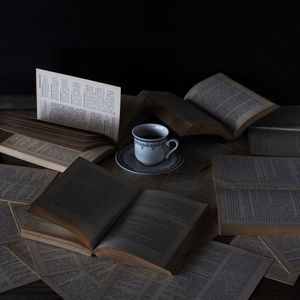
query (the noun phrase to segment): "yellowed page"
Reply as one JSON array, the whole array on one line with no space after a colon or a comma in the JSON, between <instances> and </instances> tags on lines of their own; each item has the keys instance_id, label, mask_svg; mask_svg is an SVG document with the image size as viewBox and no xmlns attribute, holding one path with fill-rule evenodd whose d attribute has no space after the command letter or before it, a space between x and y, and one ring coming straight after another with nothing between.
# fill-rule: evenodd
<instances>
[{"instance_id":1,"label":"yellowed page","mask_svg":"<svg viewBox=\"0 0 300 300\"><path fill-rule=\"evenodd\" d=\"M7 243L17 241L21 239L17 226L10 208L8 204L6 203L0 202L0 245L7 244Z\"/></svg>"},{"instance_id":2,"label":"yellowed page","mask_svg":"<svg viewBox=\"0 0 300 300\"><path fill-rule=\"evenodd\" d=\"M264 98L245 87L221 73L218 73L198 83L188 91L184 99L196 105L214 117L236 133L239 133L253 122L260 117L278 108L278 106L270 101Z\"/></svg>"},{"instance_id":3,"label":"yellowed page","mask_svg":"<svg viewBox=\"0 0 300 300\"><path fill-rule=\"evenodd\" d=\"M137 256L150 262L162 267L166 265L186 236L189 233L206 209L207 205L175 194L156 190L147 190L142 193L134 204L127 213L114 228L112 228L101 242L95 251L101 253L101 248L116 248Z\"/></svg>"},{"instance_id":4,"label":"yellowed page","mask_svg":"<svg viewBox=\"0 0 300 300\"><path fill-rule=\"evenodd\" d=\"M61 172L65 171L66 168L79 157L82 157L90 161L97 161L107 153L111 153L114 147L109 145L105 145L82 152L78 150L68 148L58 145L46 142L33 138L17 134L14 134L0 144L0 152L4 153L11 156L48 168Z\"/></svg>"},{"instance_id":5,"label":"yellowed page","mask_svg":"<svg viewBox=\"0 0 300 300\"><path fill-rule=\"evenodd\" d=\"M100 240L117 219L135 198L139 191L133 187L129 186L124 183L113 178L111 173L96 165L82 158L78 158L46 191L43 196L39 198L33 203L31 208L34 213L47 220L63 227L74 233L82 244L91 251L98 245Z\"/></svg>"},{"instance_id":6,"label":"yellowed page","mask_svg":"<svg viewBox=\"0 0 300 300\"><path fill-rule=\"evenodd\" d=\"M77 128L101 133L111 137L116 143L118 140L119 125L120 119L121 93L120 87L57 73L39 69L36 70L37 106L37 117L42 120L63 125Z\"/></svg>"},{"instance_id":7,"label":"yellowed page","mask_svg":"<svg viewBox=\"0 0 300 300\"><path fill-rule=\"evenodd\" d=\"M58 173L50 170L26 167L11 165L0 164L0 200L15 203L27 204L31 204L34 200L38 198L54 179Z\"/></svg>"}]
</instances>

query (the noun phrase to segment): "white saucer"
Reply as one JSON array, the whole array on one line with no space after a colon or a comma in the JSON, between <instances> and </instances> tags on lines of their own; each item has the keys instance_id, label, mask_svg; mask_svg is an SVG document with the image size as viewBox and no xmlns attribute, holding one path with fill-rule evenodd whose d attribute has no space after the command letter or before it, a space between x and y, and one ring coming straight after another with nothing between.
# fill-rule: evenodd
<instances>
[{"instance_id":1,"label":"white saucer","mask_svg":"<svg viewBox=\"0 0 300 300\"><path fill-rule=\"evenodd\" d=\"M145 166L138 162L135 157L134 152L134 146L135 145L131 144L120 150L115 154L115 159L118 165L122 168L128 171L136 174L149 175L156 175L168 173L176 169L181 166L184 160L183 153L178 149L173 152L170 157L159 164L154 166Z\"/></svg>"}]
</instances>

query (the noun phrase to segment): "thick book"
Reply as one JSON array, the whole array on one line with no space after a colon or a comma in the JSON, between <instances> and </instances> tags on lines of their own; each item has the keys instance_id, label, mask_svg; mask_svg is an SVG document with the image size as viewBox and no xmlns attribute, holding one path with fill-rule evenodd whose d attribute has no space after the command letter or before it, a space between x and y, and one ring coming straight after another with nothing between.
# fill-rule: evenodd
<instances>
[{"instance_id":1,"label":"thick book","mask_svg":"<svg viewBox=\"0 0 300 300\"><path fill-rule=\"evenodd\" d=\"M123 262L138 264L168 273L176 269L181 260L180 258L186 253L193 238L194 230L204 213L207 205L172 193L155 190L140 190L115 179L110 172L80 157L62 174L51 185L31 206L31 212L39 217L34 216L20 229L23 237L51 244L89 255L105 256Z\"/></svg>"},{"instance_id":2,"label":"thick book","mask_svg":"<svg viewBox=\"0 0 300 300\"><path fill-rule=\"evenodd\" d=\"M225 235L300 235L300 158L280 157L246 156L233 155L229 156L217 156L212 162L213 176L216 194L219 229L219 233Z\"/></svg>"},{"instance_id":3,"label":"thick book","mask_svg":"<svg viewBox=\"0 0 300 300\"><path fill-rule=\"evenodd\" d=\"M250 126L248 132L249 152L254 155L277 156L300 157L300 105L290 105L288 106L282 106L277 110L259 120Z\"/></svg>"},{"instance_id":4,"label":"thick book","mask_svg":"<svg viewBox=\"0 0 300 300\"><path fill-rule=\"evenodd\" d=\"M56 124L41 120L36 119L33 113L18 113L6 112L0 113L0 128L11 134L2 138L0 145L0 152L40 166L62 172L78 157L82 157L92 162L96 162L104 158L116 150L117 147L129 141L130 135L130 127L135 120L142 111L144 107L144 101L138 97L127 95L122 95L121 100L121 112L118 139L118 144L106 135L89 131Z\"/></svg>"},{"instance_id":5,"label":"thick book","mask_svg":"<svg viewBox=\"0 0 300 300\"><path fill-rule=\"evenodd\" d=\"M275 156L296 157L300 157L300 127L286 127L288 126L280 127L256 126L251 126L248 131L248 136L249 150L250 154L254 155Z\"/></svg>"},{"instance_id":6,"label":"thick book","mask_svg":"<svg viewBox=\"0 0 300 300\"><path fill-rule=\"evenodd\" d=\"M188 91L184 98L173 93L156 91L141 91L139 97L145 100L156 117L160 119L181 136L207 134L220 136L226 140L233 140L237 138L247 129L249 125L278 108L278 105L275 104L245 87L221 73L219 73L198 83Z\"/></svg>"}]
</instances>

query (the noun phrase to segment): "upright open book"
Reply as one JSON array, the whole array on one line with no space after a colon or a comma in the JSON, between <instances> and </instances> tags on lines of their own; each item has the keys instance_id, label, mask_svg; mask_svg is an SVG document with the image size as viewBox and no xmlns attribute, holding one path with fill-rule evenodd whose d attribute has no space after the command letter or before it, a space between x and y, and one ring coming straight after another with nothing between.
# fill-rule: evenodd
<instances>
[{"instance_id":1,"label":"upright open book","mask_svg":"<svg viewBox=\"0 0 300 300\"><path fill-rule=\"evenodd\" d=\"M143 101L137 97L126 95L121 96L119 87L42 70L37 70L37 113L25 114L4 112L0 114L0 129L13 133L13 135L0 143L0 152L16 157L29 162L62 172L79 156L94 162L101 159L115 150L117 144L125 144L128 140L128 133L130 125L144 107Z\"/></svg>"},{"instance_id":2,"label":"upright open book","mask_svg":"<svg viewBox=\"0 0 300 300\"><path fill-rule=\"evenodd\" d=\"M139 95L142 99L146 100L155 115L180 135L191 135L208 134L221 136L226 140L230 140L238 138L250 124L279 107L277 105L262 97L233 80L223 74L219 73L200 82L190 89L184 97L184 99L174 93L154 91L142 91Z\"/></svg>"},{"instance_id":3,"label":"upright open book","mask_svg":"<svg viewBox=\"0 0 300 300\"><path fill-rule=\"evenodd\" d=\"M106 256L119 261L143 265L164 272L173 271L181 261L181 257L187 250L193 234L193 229L201 218L207 205L193 200L170 193L154 190L147 190L141 191L128 186L112 177L111 173L86 160L79 158L32 204L31 211L48 222L34 216L22 227L21 233L23 237L63 247L88 255L94 254L100 256Z\"/></svg>"}]
</instances>

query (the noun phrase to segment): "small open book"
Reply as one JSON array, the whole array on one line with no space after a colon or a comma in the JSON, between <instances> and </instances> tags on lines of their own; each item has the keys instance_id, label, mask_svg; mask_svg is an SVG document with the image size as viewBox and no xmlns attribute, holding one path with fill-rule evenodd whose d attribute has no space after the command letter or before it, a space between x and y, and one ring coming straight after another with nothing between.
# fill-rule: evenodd
<instances>
[{"instance_id":1,"label":"small open book","mask_svg":"<svg viewBox=\"0 0 300 300\"><path fill-rule=\"evenodd\" d=\"M155 115L181 136L207 134L220 136L227 140L232 140L238 138L247 127L255 121L279 107L277 105L262 97L238 83L223 74L219 73L198 83L187 92L184 99L174 93L154 91L142 91L138 96L145 99Z\"/></svg>"},{"instance_id":2,"label":"small open book","mask_svg":"<svg viewBox=\"0 0 300 300\"><path fill-rule=\"evenodd\" d=\"M212 162L213 177L216 195L219 226L219 233L223 235L299 235L300 229L300 158L232 155L221 155L215 157Z\"/></svg>"},{"instance_id":3,"label":"small open book","mask_svg":"<svg viewBox=\"0 0 300 300\"><path fill-rule=\"evenodd\" d=\"M33 216L26 224L22 226L21 233L23 237L59 246L88 255L106 256L115 260L134 264L138 264L168 273L176 269L181 260L181 256L185 254L192 239L194 228L203 215L207 205L175 194L156 190L147 190L141 191L113 178L111 173L85 159L79 158L59 177L50 186L37 200L32 203L31 212L42 218Z\"/></svg>"}]
</instances>

